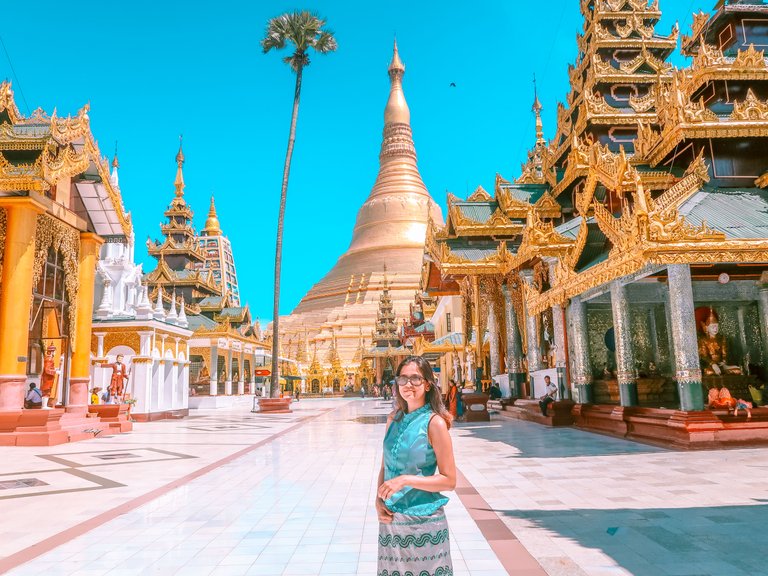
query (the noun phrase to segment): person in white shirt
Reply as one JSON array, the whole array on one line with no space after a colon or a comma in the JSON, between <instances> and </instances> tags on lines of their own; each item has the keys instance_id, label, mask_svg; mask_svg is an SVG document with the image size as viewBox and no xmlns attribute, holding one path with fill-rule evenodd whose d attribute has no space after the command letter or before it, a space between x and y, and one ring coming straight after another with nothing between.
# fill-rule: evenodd
<instances>
[{"instance_id":1,"label":"person in white shirt","mask_svg":"<svg viewBox=\"0 0 768 576\"><path fill-rule=\"evenodd\" d=\"M551 382L551 378L548 376L544 377L546 387L545 388L545 395L539 399L539 404L541 411L544 416L547 416L547 411L549 404L553 403L557 398L558 390L556 385Z\"/></svg>"},{"instance_id":2,"label":"person in white shirt","mask_svg":"<svg viewBox=\"0 0 768 576\"><path fill-rule=\"evenodd\" d=\"M30 383L29 388L26 394L24 404L24 408L29 409L42 407L42 396L41 391L37 388L35 383Z\"/></svg>"}]
</instances>

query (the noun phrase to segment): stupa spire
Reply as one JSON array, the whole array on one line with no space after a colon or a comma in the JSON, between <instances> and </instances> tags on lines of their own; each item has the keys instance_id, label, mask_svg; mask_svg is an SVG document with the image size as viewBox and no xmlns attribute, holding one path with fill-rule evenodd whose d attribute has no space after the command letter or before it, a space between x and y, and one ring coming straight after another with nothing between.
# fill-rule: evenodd
<instances>
[{"instance_id":1,"label":"stupa spire","mask_svg":"<svg viewBox=\"0 0 768 576\"><path fill-rule=\"evenodd\" d=\"M390 79L390 95L385 110L385 126L389 124L410 124L410 112L403 92L402 81L405 71L405 67L400 58L396 40L394 41L393 56L388 71Z\"/></svg>"},{"instance_id":2,"label":"stupa spire","mask_svg":"<svg viewBox=\"0 0 768 576\"><path fill-rule=\"evenodd\" d=\"M174 182L175 190L176 197L183 197L185 185L183 175L183 166L185 159L183 152L182 145L183 138L180 134L179 139L180 143L179 150L176 156L177 168L177 174Z\"/></svg>"},{"instance_id":3,"label":"stupa spire","mask_svg":"<svg viewBox=\"0 0 768 576\"><path fill-rule=\"evenodd\" d=\"M213 194L210 201L210 206L208 215L203 232L206 235L213 236L222 235L222 232L217 214Z\"/></svg>"},{"instance_id":4,"label":"stupa spire","mask_svg":"<svg viewBox=\"0 0 768 576\"><path fill-rule=\"evenodd\" d=\"M534 91L534 103L532 109L536 117L536 144L541 145L545 144L545 141L543 133L543 122L541 116L541 112L543 107L538 98L536 78L535 74L533 79Z\"/></svg>"}]
</instances>

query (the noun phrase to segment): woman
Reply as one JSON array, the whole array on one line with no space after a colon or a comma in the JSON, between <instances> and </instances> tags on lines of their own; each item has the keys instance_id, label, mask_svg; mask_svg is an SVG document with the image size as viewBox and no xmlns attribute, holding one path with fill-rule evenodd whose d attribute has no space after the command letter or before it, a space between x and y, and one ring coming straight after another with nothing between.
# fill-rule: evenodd
<instances>
[{"instance_id":1,"label":"woman","mask_svg":"<svg viewBox=\"0 0 768 576\"><path fill-rule=\"evenodd\" d=\"M453 573L447 523L443 508L448 501L439 491L455 489L456 471L449 429L453 418L445 409L430 364L420 356L410 356L401 362L396 371L394 394L396 409L388 418L375 506L380 523L379 534L378 574L413 574L434 576Z\"/></svg>"},{"instance_id":2,"label":"woman","mask_svg":"<svg viewBox=\"0 0 768 576\"><path fill-rule=\"evenodd\" d=\"M447 402L448 410L455 420L458 416L458 391L457 386L455 380L451 379L449 389L447 396Z\"/></svg>"}]
</instances>

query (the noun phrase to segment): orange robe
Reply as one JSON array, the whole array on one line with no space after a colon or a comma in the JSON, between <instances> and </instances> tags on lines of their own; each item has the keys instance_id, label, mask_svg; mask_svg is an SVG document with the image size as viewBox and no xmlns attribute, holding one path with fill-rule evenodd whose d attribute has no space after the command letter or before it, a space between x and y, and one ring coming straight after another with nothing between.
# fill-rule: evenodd
<instances>
[{"instance_id":1,"label":"orange robe","mask_svg":"<svg viewBox=\"0 0 768 576\"><path fill-rule=\"evenodd\" d=\"M457 390L456 386L451 386L448 393L447 398L448 410L454 418L458 418L458 405Z\"/></svg>"}]
</instances>

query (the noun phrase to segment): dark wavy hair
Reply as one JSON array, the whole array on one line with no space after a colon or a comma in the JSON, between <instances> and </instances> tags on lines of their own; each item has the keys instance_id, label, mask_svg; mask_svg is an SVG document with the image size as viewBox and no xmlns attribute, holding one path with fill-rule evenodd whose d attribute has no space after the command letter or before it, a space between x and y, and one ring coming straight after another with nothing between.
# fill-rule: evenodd
<instances>
[{"instance_id":1,"label":"dark wavy hair","mask_svg":"<svg viewBox=\"0 0 768 576\"><path fill-rule=\"evenodd\" d=\"M432 369L428 361L421 356L413 355L405 358L397 367L395 378L399 376L403 368L409 364L415 364L419 370L420 374L425 380L425 386L430 386L426 392L426 402L430 405L433 412L444 419L448 427L451 427L453 419L452 415L447 410L443 402L442 395L437 386L437 382ZM408 407L407 402L399 395L399 386L395 383L393 390L397 408L393 419L398 420L402 419L403 415L408 413Z\"/></svg>"}]
</instances>

